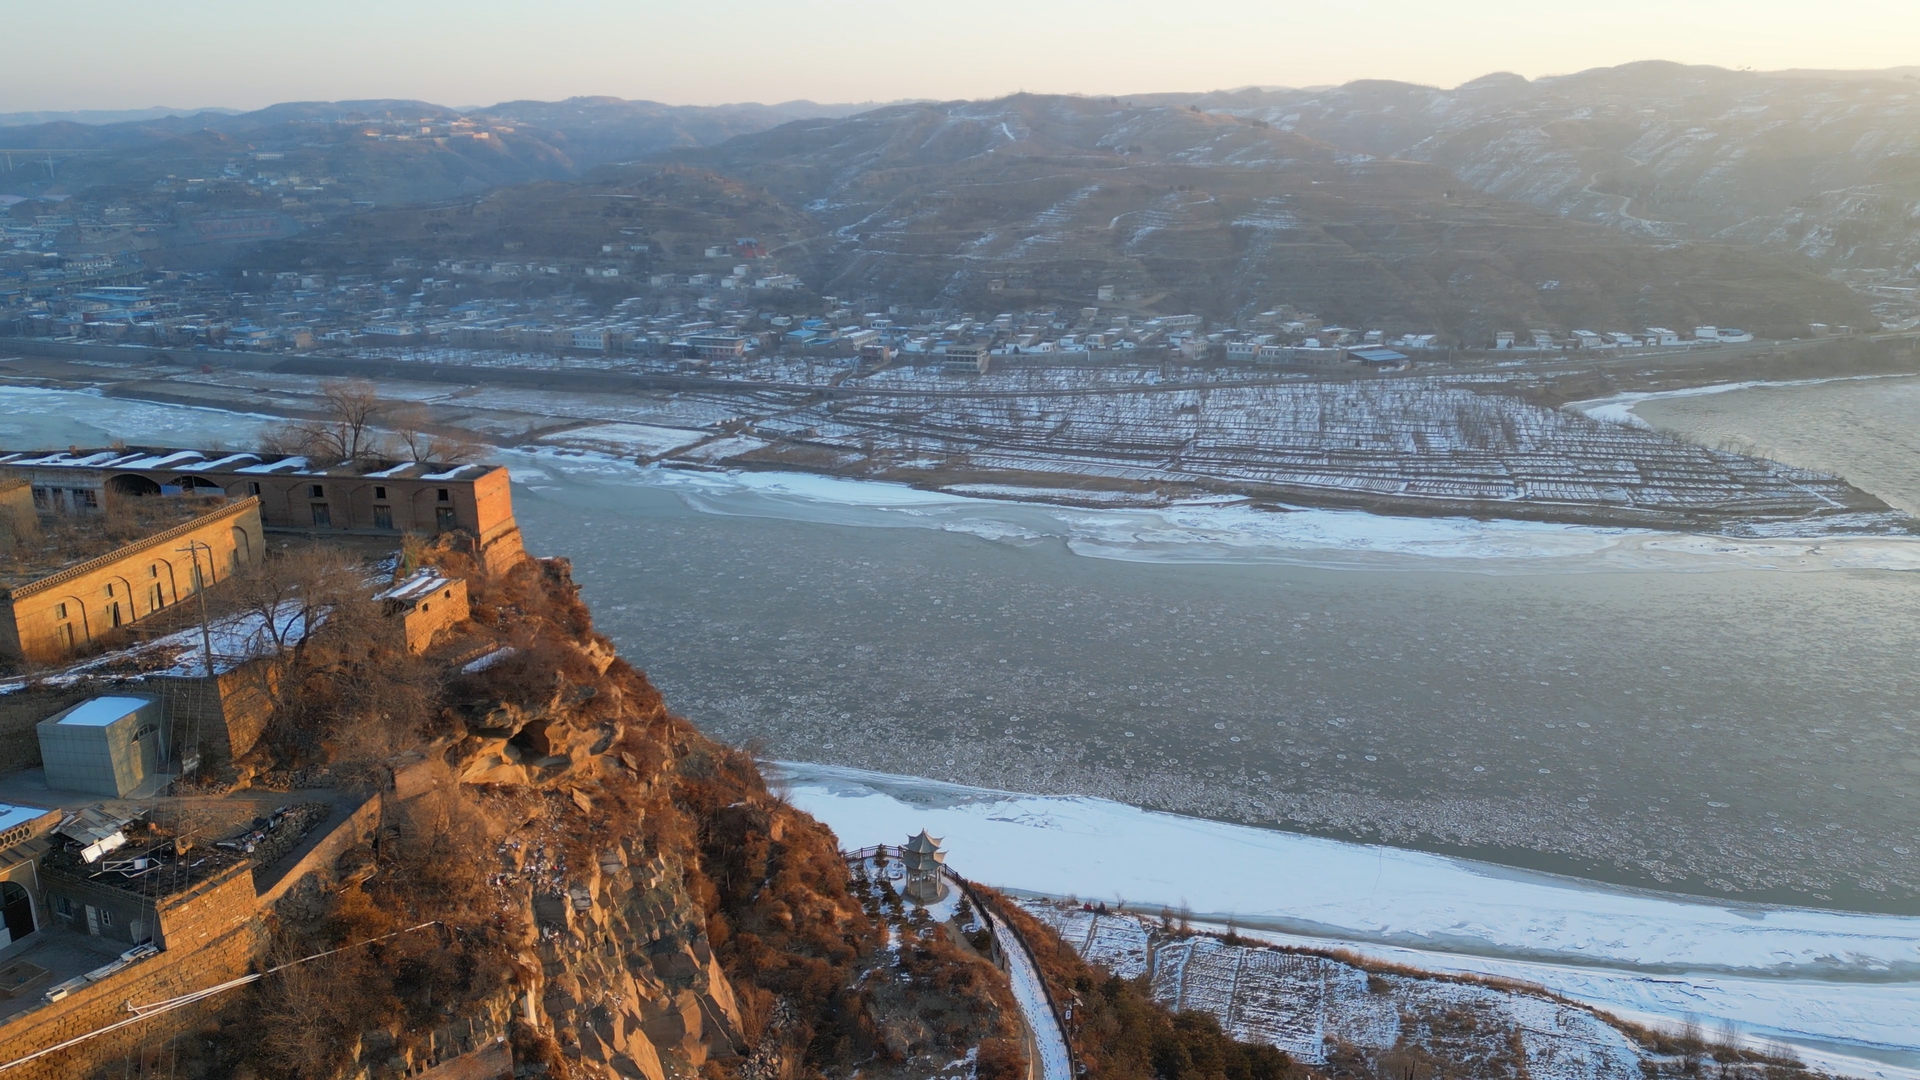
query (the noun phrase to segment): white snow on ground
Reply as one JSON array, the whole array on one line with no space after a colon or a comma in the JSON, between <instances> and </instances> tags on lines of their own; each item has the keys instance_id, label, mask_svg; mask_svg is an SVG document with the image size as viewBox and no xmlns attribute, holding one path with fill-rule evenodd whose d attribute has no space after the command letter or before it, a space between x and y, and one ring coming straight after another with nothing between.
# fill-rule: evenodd
<instances>
[{"instance_id":1,"label":"white snow on ground","mask_svg":"<svg viewBox=\"0 0 1920 1080\"><path fill-rule=\"evenodd\" d=\"M766 441L743 435L721 439L678 455L679 460L707 463L717 463L733 457L764 448L769 445Z\"/></svg>"},{"instance_id":2,"label":"white snow on ground","mask_svg":"<svg viewBox=\"0 0 1920 1080\"><path fill-rule=\"evenodd\" d=\"M1129 915L1096 913L1071 907L1061 908L1048 903L1030 905L1030 913L1051 925L1082 956L1125 978L1132 978L1147 972L1149 965L1149 937L1139 918Z\"/></svg>"},{"instance_id":3,"label":"white snow on ground","mask_svg":"<svg viewBox=\"0 0 1920 1080\"><path fill-rule=\"evenodd\" d=\"M1909 374L1848 376L1780 381L1755 380L1684 388L1663 391L1625 392L1604 398L1569 403L1565 408L1582 413L1592 418L1630 426L1651 427L1633 411L1637 405L1650 400L1669 398L1706 396L1747 389L1798 387L1832 383L1893 378L1898 379L1913 378Z\"/></svg>"},{"instance_id":4,"label":"white snow on ground","mask_svg":"<svg viewBox=\"0 0 1920 1080\"><path fill-rule=\"evenodd\" d=\"M1037 970L1018 937L1000 919L994 919L993 929L1000 948L1007 960L1009 980L1017 1003L1034 1038L1044 1080L1074 1080L1065 1038L1049 1005Z\"/></svg>"},{"instance_id":5,"label":"white snow on ground","mask_svg":"<svg viewBox=\"0 0 1920 1080\"><path fill-rule=\"evenodd\" d=\"M1324 1064L1329 1040L1378 1051L1433 1044L1435 1024L1445 1024L1450 1042L1478 1031L1504 1044L1504 1032L1519 1032L1528 1076L1538 1080L1638 1080L1640 1051L1624 1033L1589 1010L1550 997L1439 978L1372 973L1338 959L1259 946L1232 945L1212 936L1163 938L1152 956L1150 985L1155 998L1175 1011L1199 1010L1218 1018L1223 1029L1238 1039L1272 1045L1305 1063ZM1024 906L1090 960L1101 963L1091 930L1130 924L1144 950L1149 938L1142 917L1093 913L1043 900L1028 900Z\"/></svg>"},{"instance_id":6,"label":"white snow on ground","mask_svg":"<svg viewBox=\"0 0 1920 1080\"><path fill-rule=\"evenodd\" d=\"M222 675L247 662L271 654L283 645L292 648L305 638L307 615L298 602L288 601L277 606L270 619L260 612L241 612L211 620L204 636L200 627L196 626L90 659L48 679L52 682L73 683L96 677L195 677L205 675L207 643L211 643L214 669ZM0 693L9 693L29 685L25 679L0 683ZM325 621L323 611L315 621Z\"/></svg>"},{"instance_id":7,"label":"white snow on ground","mask_svg":"<svg viewBox=\"0 0 1920 1080\"><path fill-rule=\"evenodd\" d=\"M1023 891L1124 901L1136 911L1183 905L1223 923L1231 916L1245 932L1318 945L1353 945L1373 955L1428 969L1485 972L1533 982L1604 1008L1677 1022L1690 1015L1809 1048L1890 1055L1920 1072L1920 919L1803 909L1735 905L1598 884L1453 858L1181 817L1095 799L1027 796L816 765L783 764L795 805L828 823L846 846L893 840L923 826L945 837L956 869L979 881Z\"/></svg>"},{"instance_id":8,"label":"white snow on ground","mask_svg":"<svg viewBox=\"0 0 1920 1080\"><path fill-rule=\"evenodd\" d=\"M691 445L709 437L710 433L695 430L629 423L605 423L574 428L545 437L541 441L548 444L583 447L629 457L656 457Z\"/></svg>"}]
</instances>

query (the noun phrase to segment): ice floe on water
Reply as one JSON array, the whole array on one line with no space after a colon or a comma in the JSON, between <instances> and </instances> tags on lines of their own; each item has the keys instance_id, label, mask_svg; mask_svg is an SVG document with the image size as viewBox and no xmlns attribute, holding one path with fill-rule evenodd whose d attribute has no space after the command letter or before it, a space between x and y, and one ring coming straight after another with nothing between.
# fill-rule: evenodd
<instances>
[{"instance_id":1,"label":"ice floe on water","mask_svg":"<svg viewBox=\"0 0 1920 1080\"><path fill-rule=\"evenodd\" d=\"M1046 895L1073 895L1145 911L1185 907L1202 919L1293 944L1352 947L1371 955L1433 970L1489 974L1524 980L1639 1019L1723 1021L1752 1034L1920 1071L1920 919L1795 908L1732 905L1622 888L1413 851L1343 842L1147 811L1099 799L1029 796L811 764L778 766L795 805L828 823L846 846L896 841L922 826L944 837L956 870L989 884Z\"/></svg>"},{"instance_id":2,"label":"ice floe on water","mask_svg":"<svg viewBox=\"0 0 1920 1080\"><path fill-rule=\"evenodd\" d=\"M0 446L25 449L58 448L85 441L105 446L115 439L146 445L172 444L208 448L255 445L263 429L286 421L264 415L109 397L98 391L59 390L28 386L0 385Z\"/></svg>"},{"instance_id":3,"label":"ice floe on water","mask_svg":"<svg viewBox=\"0 0 1920 1080\"><path fill-rule=\"evenodd\" d=\"M1535 522L1444 517L1392 517L1357 511L1306 509L1279 511L1256 507L1241 500L1196 500L1159 507L1075 507L1045 502L1048 492L1033 491L1033 501L1014 501L1022 489L996 486L990 498L919 489L903 484L794 473L646 468L629 473L640 484L677 493L698 511L715 514L769 517L842 525L941 529L999 541L1056 542L1083 556L1126 561L1170 563L1275 563L1372 570L1468 569L1486 572L1789 570L1869 569L1920 570L1920 538L1891 536L1746 538ZM581 472L605 476L612 462L581 463ZM577 457L560 460L569 471Z\"/></svg>"}]
</instances>

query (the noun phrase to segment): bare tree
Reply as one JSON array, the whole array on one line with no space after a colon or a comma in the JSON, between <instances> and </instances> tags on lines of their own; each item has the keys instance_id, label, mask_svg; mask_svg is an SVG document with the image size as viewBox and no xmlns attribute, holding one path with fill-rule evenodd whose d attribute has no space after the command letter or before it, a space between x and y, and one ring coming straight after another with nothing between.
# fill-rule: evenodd
<instances>
[{"instance_id":1,"label":"bare tree","mask_svg":"<svg viewBox=\"0 0 1920 1080\"><path fill-rule=\"evenodd\" d=\"M415 403L388 408L384 414L385 422L407 457L414 462L463 463L481 455L484 447L455 433L432 431L429 426L430 419L425 409Z\"/></svg>"},{"instance_id":2,"label":"bare tree","mask_svg":"<svg viewBox=\"0 0 1920 1080\"><path fill-rule=\"evenodd\" d=\"M328 461L358 461L382 456L388 450L383 433L376 426L386 408L373 384L364 380L345 380L328 383L323 392L327 415L322 419L297 421L270 432L263 439L263 448L270 452L295 454Z\"/></svg>"},{"instance_id":3,"label":"bare tree","mask_svg":"<svg viewBox=\"0 0 1920 1080\"><path fill-rule=\"evenodd\" d=\"M364 570L337 552L316 545L270 556L249 567L230 587L229 596L251 625L244 630L253 640L240 644L259 652L271 652L295 659L304 650L309 636L324 621L336 618L352 618L371 606L370 585Z\"/></svg>"}]
</instances>

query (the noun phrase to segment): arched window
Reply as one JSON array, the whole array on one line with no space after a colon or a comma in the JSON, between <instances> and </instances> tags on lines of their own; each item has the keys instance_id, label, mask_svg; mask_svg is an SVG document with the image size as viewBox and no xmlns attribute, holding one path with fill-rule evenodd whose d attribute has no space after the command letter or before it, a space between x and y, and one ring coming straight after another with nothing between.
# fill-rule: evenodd
<instances>
[{"instance_id":1,"label":"arched window","mask_svg":"<svg viewBox=\"0 0 1920 1080\"><path fill-rule=\"evenodd\" d=\"M91 641L85 605L77 596L68 596L54 603L51 608L51 614L54 622L53 633L55 648L71 654Z\"/></svg>"}]
</instances>

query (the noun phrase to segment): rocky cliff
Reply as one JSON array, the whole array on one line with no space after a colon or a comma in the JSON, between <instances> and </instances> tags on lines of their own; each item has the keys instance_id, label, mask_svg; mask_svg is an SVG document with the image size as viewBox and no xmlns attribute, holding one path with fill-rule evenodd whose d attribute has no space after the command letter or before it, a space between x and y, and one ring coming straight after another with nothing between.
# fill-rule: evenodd
<instances>
[{"instance_id":1,"label":"rocky cliff","mask_svg":"<svg viewBox=\"0 0 1920 1080\"><path fill-rule=\"evenodd\" d=\"M281 692L282 707L251 768L263 775L355 777L386 788L384 822L374 839L340 857L330 883L292 891L270 915L276 957L288 958L395 934L260 981L194 1047L194 1070L209 1076L390 1077L510 1049L519 1075L666 1077L934 1076L952 1068L971 1076L983 1044L1005 1072L1022 1070L1017 1016L1003 976L958 933L855 894L833 834L768 790L748 753L713 742L667 710L655 688L595 634L562 560L529 561L501 575L453 565L474 583L472 624L421 658L400 656L350 628L351 617L312 642Z\"/></svg>"}]
</instances>

